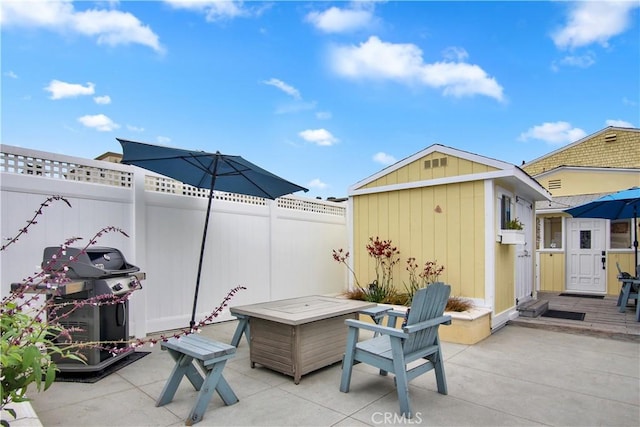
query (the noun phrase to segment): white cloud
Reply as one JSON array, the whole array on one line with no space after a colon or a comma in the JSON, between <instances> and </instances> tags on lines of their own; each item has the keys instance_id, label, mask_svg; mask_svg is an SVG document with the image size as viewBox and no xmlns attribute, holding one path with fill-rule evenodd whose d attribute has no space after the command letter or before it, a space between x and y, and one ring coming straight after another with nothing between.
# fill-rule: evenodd
<instances>
[{"instance_id":1,"label":"white cloud","mask_svg":"<svg viewBox=\"0 0 640 427\"><path fill-rule=\"evenodd\" d=\"M109 104L111 103L111 99L110 96L106 95L104 96L97 96L93 98L95 103L97 104L104 105Z\"/></svg>"},{"instance_id":2,"label":"white cloud","mask_svg":"<svg viewBox=\"0 0 640 427\"><path fill-rule=\"evenodd\" d=\"M134 44L139 44L149 47L158 52L163 52L164 48L160 45L158 36L147 26L142 24L135 16L130 13L107 9L89 9L85 11L76 11L71 1L50 1L38 0L36 1L17 1L1 2L0 24L4 27L12 27L41 28L64 33L75 33L96 38L98 44L105 44L111 46Z\"/></svg>"},{"instance_id":3,"label":"white cloud","mask_svg":"<svg viewBox=\"0 0 640 427\"><path fill-rule=\"evenodd\" d=\"M544 141L550 144L562 144L574 142L586 136L586 132L581 129L573 127L567 122L560 121L558 122L548 122L532 127L517 138L522 141L527 141L531 139L540 140Z\"/></svg>"},{"instance_id":4,"label":"white cloud","mask_svg":"<svg viewBox=\"0 0 640 427\"><path fill-rule=\"evenodd\" d=\"M312 110L316 108L316 101L310 102L293 102L285 105L281 105L276 108L275 114L285 114L296 113L301 111L305 111Z\"/></svg>"},{"instance_id":5,"label":"white cloud","mask_svg":"<svg viewBox=\"0 0 640 427\"><path fill-rule=\"evenodd\" d=\"M341 33L348 32L368 27L372 23L373 17L373 8L365 7L357 7L358 3L353 3L354 8L342 9L334 6L322 12L310 12L304 19L313 25L318 29L326 33Z\"/></svg>"},{"instance_id":6,"label":"white cloud","mask_svg":"<svg viewBox=\"0 0 640 427\"><path fill-rule=\"evenodd\" d=\"M86 115L79 118L78 117L78 121L86 127L93 128L98 131L107 132L120 128L121 127L110 119L110 118L103 114L98 114L96 115Z\"/></svg>"},{"instance_id":7,"label":"white cloud","mask_svg":"<svg viewBox=\"0 0 640 427\"><path fill-rule=\"evenodd\" d=\"M6 76L14 79L18 79L18 75L15 72L11 71L7 71L3 73Z\"/></svg>"},{"instance_id":8,"label":"white cloud","mask_svg":"<svg viewBox=\"0 0 640 427\"><path fill-rule=\"evenodd\" d=\"M587 68L595 64L595 54L590 52L586 54L577 56L572 55L566 56L560 61L562 65L578 67L579 68Z\"/></svg>"},{"instance_id":9,"label":"white cloud","mask_svg":"<svg viewBox=\"0 0 640 427\"><path fill-rule=\"evenodd\" d=\"M458 47L447 47L443 52L443 57L448 60L459 62L466 60L469 56L468 52L464 48Z\"/></svg>"},{"instance_id":10,"label":"white cloud","mask_svg":"<svg viewBox=\"0 0 640 427\"><path fill-rule=\"evenodd\" d=\"M274 78L268 79L270 80L263 81L264 84L273 86L279 89L292 97L297 100L300 100L301 98L300 92L294 87L289 85L281 80Z\"/></svg>"},{"instance_id":11,"label":"white cloud","mask_svg":"<svg viewBox=\"0 0 640 427\"><path fill-rule=\"evenodd\" d=\"M630 99L626 97L623 97L622 101L623 105L629 106L633 106L634 107L638 105L637 101Z\"/></svg>"},{"instance_id":12,"label":"white cloud","mask_svg":"<svg viewBox=\"0 0 640 427\"><path fill-rule=\"evenodd\" d=\"M384 42L375 36L371 36L367 41L357 46L335 46L331 52L331 61L334 71L338 74L348 78L356 79L363 78L383 80L391 80L407 84L420 84L430 87L442 89L444 95L458 97L480 95L491 97L499 101L504 100L503 89L493 77L489 77L479 66L466 63L449 61L430 64L424 62L421 49L413 44L397 44Z\"/></svg>"},{"instance_id":13,"label":"white cloud","mask_svg":"<svg viewBox=\"0 0 640 427\"><path fill-rule=\"evenodd\" d=\"M204 14L207 22L216 22L228 19L232 19L242 17L259 16L272 5L268 3L264 3L254 7L245 6L242 1L216 0L166 0L164 1L175 9L182 9Z\"/></svg>"},{"instance_id":14,"label":"white cloud","mask_svg":"<svg viewBox=\"0 0 640 427\"><path fill-rule=\"evenodd\" d=\"M65 98L81 96L92 95L95 93L95 83L87 82L85 87L81 84L69 83L57 80L52 80L44 90L51 93L50 99L55 100Z\"/></svg>"},{"instance_id":15,"label":"white cloud","mask_svg":"<svg viewBox=\"0 0 640 427\"><path fill-rule=\"evenodd\" d=\"M632 10L640 5L637 1L585 1L570 3L568 21L565 26L557 31L551 36L557 47L563 49L580 47L594 43L598 43L603 46L608 46L609 39L625 31L631 25Z\"/></svg>"},{"instance_id":16,"label":"white cloud","mask_svg":"<svg viewBox=\"0 0 640 427\"><path fill-rule=\"evenodd\" d=\"M628 128L634 128L634 125L626 121L610 119L611 120L606 120L606 126L610 126Z\"/></svg>"},{"instance_id":17,"label":"white cloud","mask_svg":"<svg viewBox=\"0 0 640 427\"><path fill-rule=\"evenodd\" d=\"M324 189L328 188L328 184L325 183L320 180L321 179L315 178L317 179L314 179L307 184L309 188Z\"/></svg>"},{"instance_id":18,"label":"white cloud","mask_svg":"<svg viewBox=\"0 0 640 427\"><path fill-rule=\"evenodd\" d=\"M136 132L144 132L144 128L135 126L133 125L126 125L126 126L129 131Z\"/></svg>"},{"instance_id":19,"label":"white cloud","mask_svg":"<svg viewBox=\"0 0 640 427\"><path fill-rule=\"evenodd\" d=\"M299 133L299 136L308 142L310 142L320 146L330 146L336 144L339 140L333 136L330 132L325 129L308 129L310 130L305 130Z\"/></svg>"},{"instance_id":20,"label":"white cloud","mask_svg":"<svg viewBox=\"0 0 640 427\"><path fill-rule=\"evenodd\" d=\"M161 144L167 144L171 142L171 138L163 136L158 136L157 138L157 142Z\"/></svg>"},{"instance_id":21,"label":"white cloud","mask_svg":"<svg viewBox=\"0 0 640 427\"><path fill-rule=\"evenodd\" d=\"M327 120L332 118L332 113L328 111L319 111L317 112L316 113L316 118L317 118L321 120Z\"/></svg>"},{"instance_id":22,"label":"white cloud","mask_svg":"<svg viewBox=\"0 0 640 427\"><path fill-rule=\"evenodd\" d=\"M391 155L388 154L383 152L378 152L373 156L373 160L378 163L385 165L389 165L393 164L397 162L396 158Z\"/></svg>"}]
</instances>

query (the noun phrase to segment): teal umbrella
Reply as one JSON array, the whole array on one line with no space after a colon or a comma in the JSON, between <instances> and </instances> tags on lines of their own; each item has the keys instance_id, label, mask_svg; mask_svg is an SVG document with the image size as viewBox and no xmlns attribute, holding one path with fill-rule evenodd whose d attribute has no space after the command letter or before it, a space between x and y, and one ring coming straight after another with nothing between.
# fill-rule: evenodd
<instances>
[{"instance_id":1,"label":"teal umbrella","mask_svg":"<svg viewBox=\"0 0 640 427\"><path fill-rule=\"evenodd\" d=\"M212 153L160 146L117 138L123 149L123 164L135 165L171 178L192 186L209 190L208 204L206 214L199 261L190 326L193 330L195 323L195 316L209 219L214 190L272 199L302 190L306 193L307 189L283 179L236 155L224 155L219 152Z\"/></svg>"},{"instance_id":2,"label":"teal umbrella","mask_svg":"<svg viewBox=\"0 0 640 427\"><path fill-rule=\"evenodd\" d=\"M598 218L614 220L617 219L633 219L634 228L633 239L634 237L633 245L635 249L635 265L638 266L638 235L637 218L640 211L640 187L633 187L629 189L606 195L590 202L571 208L564 211L574 217L591 218Z\"/></svg>"}]
</instances>

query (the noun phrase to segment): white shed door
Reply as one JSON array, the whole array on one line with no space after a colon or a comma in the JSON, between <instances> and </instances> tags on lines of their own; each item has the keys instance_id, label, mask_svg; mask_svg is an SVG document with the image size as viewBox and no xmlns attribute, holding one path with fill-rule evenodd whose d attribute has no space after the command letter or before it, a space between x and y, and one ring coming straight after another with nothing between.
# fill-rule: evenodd
<instances>
[{"instance_id":1,"label":"white shed door","mask_svg":"<svg viewBox=\"0 0 640 427\"><path fill-rule=\"evenodd\" d=\"M566 268L567 274L566 291L593 293L606 293L606 265L601 261L605 257L606 243L606 220L602 219L576 218L568 218L567 223L567 263Z\"/></svg>"},{"instance_id":2,"label":"white shed door","mask_svg":"<svg viewBox=\"0 0 640 427\"><path fill-rule=\"evenodd\" d=\"M532 256L533 248L531 240L533 235L532 231L534 226L533 222L532 203L523 199L518 196L516 204L516 217L523 223L525 234L525 243L516 245L515 285L516 303L520 304L531 299L533 291L533 260Z\"/></svg>"}]
</instances>

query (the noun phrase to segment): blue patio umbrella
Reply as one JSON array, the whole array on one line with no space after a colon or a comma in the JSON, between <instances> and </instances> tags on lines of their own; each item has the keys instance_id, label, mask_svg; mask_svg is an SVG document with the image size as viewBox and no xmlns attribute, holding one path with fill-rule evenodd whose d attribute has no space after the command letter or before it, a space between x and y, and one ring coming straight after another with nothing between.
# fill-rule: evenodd
<instances>
[{"instance_id":1,"label":"blue patio umbrella","mask_svg":"<svg viewBox=\"0 0 640 427\"><path fill-rule=\"evenodd\" d=\"M204 252L213 194L214 190L254 196L271 199L302 190L306 192L308 189L292 183L265 170L239 156L188 150L155 145L116 138L122 146L123 152L122 163L137 166L163 175L192 186L209 190L209 194L196 282L190 326L193 330L195 323L195 317Z\"/></svg>"},{"instance_id":2,"label":"blue patio umbrella","mask_svg":"<svg viewBox=\"0 0 640 427\"><path fill-rule=\"evenodd\" d=\"M634 238L633 245L635 249L635 265L638 265L638 235L637 218L640 212L640 187L634 187L624 190L601 197L585 204L570 208L564 211L574 217L591 218L598 218L614 220L617 219L633 219L634 229Z\"/></svg>"}]
</instances>

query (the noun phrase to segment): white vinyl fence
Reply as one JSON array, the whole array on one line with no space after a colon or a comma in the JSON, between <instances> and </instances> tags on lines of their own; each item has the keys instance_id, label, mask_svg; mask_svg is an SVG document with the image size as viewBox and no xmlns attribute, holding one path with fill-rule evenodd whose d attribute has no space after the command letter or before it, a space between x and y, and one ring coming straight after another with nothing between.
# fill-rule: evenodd
<instances>
[{"instance_id":1,"label":"white vinyl fence","mask_svg":"<svg viewBox=\"0 0 640 427\"><path fill-rule=\"evenodd\" d=\"M78 247L105 226L119 227L128 234L128 238L117 233L108 233L99 238L98 245L117 248L122 251L126 259L146 273L143 289L132 294L130 308L130 332L139 338L151 332L187 327L190 319L207 202L207 192L176 182L136 167L101 161L77 158L4 145L0 145L0 231L3 242L24 227L48 196L61 195L71 203L71 207L60 201L51 204L17 243L0 253L0 280L2 295L7 295L13 282L19 282L39 269L45 247L59 245L72 236L84 237ZM271 200L229 193L216 193L213 202L201 279L196 320L201 319L213 310L231 288L243 284L247 289L237 294L231 302L231 306L316 294L335 294L346 290L347 270L332 259L331 250L348 246L346 204L292 196ZM218 319L231 319L227 308Z\"/></svg>"}]
</instances>

